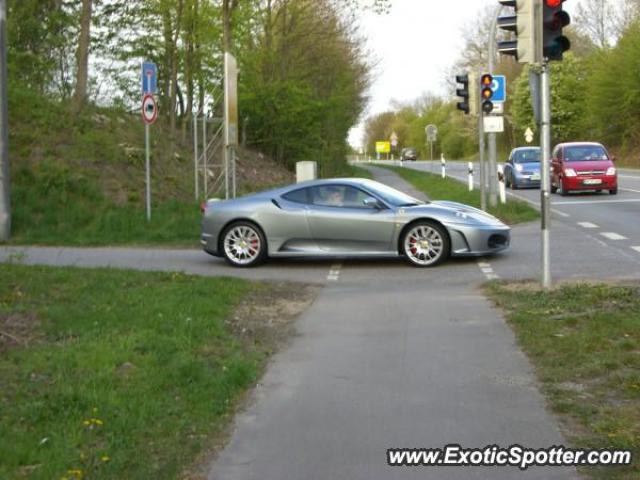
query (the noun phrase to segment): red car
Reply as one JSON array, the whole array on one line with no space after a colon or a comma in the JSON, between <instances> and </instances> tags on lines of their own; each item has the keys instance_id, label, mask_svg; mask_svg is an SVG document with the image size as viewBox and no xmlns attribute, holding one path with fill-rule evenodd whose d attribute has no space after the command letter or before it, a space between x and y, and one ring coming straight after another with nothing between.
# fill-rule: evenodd
<instances>
[{"instance_id":1,"label":"red car","mask_svg":"<svg viewBox=\"0 0 640 480\"><path fill-rule=\"evenodd\" d=\"M560 192L563 196L573 191L595 191L599 193L603 190L608 190L610 194L614 195L618 193L617 173L613 162L614 158L610 156L600 143L565 143L557 145L552 154L551 193Z\"/></svg>"}]
</instances>

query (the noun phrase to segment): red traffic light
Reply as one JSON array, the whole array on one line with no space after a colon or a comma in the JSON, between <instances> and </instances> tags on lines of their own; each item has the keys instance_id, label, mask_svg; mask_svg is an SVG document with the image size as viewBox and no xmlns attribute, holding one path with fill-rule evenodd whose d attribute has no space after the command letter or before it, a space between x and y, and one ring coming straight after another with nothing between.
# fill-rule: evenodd
<instances>
[{"instance_id":1,"label":"red traffic light","mask_svg":"<svg viewBox=\"0 0 640 480\"><path fill-rule=\"evenodd\" d=\"M483 87L490 86L491 86L493 82L493 78L491 74L483 74L481 78L481 84Z\"/></svg>"},{"instance_id":2,"label":"red traffic light","mask_svg":"<svg viewBox=\"0 0 640 480\"><path fill-rule=\"evenodd\" d=\"M560 6L563 2L565 0L545 0L547 6L552 8L556 8Z\"/></svg>"}]
</instances>

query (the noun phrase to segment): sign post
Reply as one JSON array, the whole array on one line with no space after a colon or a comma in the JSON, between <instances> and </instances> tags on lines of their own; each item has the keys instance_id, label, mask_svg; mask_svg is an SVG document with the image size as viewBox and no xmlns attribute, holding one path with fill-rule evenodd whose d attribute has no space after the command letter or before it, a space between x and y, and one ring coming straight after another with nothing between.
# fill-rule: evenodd
<instances>
[{"instance_id":1,"label":"sign post","mask_svg":"<svg viewBox=\"0 0 640 480\"><path fill-rule=\"evenodd\" d=\"M225 170L226 198L235 198L236 194L236 150L238 143L238 84L237 86L238 73L237 62L234 56L225 51L224 58L224 97L225 101L224 114L225 112L224 120Z\"/></svg>"},{"instance_id":2,"label":"sign post","mask_svg":"<svg viewBox=\"0 0 640 480\"><path fill-rule=\"evenodd\" d=\"M391 134L390 138L390 142L392 150L392 160L394 160L394 155L393 155L397 150L398 141L398 137L395 131ZM402 157L400 160L401 160L402 163Z\"/></svg>"},{"instance_id":3,"label":"sign post","mask_svg":"<svg viewBox=\"0 0 640 480\"><path fill-rule=\"evenodd\" d=\"M151 62L143 62L141 75L143 99L142 102L142 117L145 124L145 169L146 191L146 211L147 221L151 221L151 182L150 149L150 125L157 121L158 109L154 96L157 88L157 68L155 64Z\"/></svg>"},{"instance_id":4,"label":"sign post","mask_svg":"<svg viewBox=\"0 0 640 480\"><path fill-rule=\"evenodd\" d=\"M429 141L430 147L430 160L432 161L434 160L433 155L433 144L437 139L438 130L436 126L431 124L425 127L425 133L428 143Z\"/></svg>"}]
</instances>

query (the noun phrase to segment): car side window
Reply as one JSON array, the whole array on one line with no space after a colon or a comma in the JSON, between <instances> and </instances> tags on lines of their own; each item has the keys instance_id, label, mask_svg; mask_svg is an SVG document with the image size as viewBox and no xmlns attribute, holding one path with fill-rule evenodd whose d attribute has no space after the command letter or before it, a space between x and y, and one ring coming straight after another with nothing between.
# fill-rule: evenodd
<instances>
[{"instance_id":1,"label":"car side window","mask_svg":"<svg viewBox=\"0 0 640 480\"><path fill-rule=\"evenodd\" d=\"M311 188L303 188L301 189L297 189L282 195L282 198L295 203L307 204L311 203L310 200L311 196L310 194Z\"/></svg>"},{"instance_id":2,"label":"car side window","mask_svg":"<svg viewBox=\"0 0 640 480\"><path fill-rule=\"evenodd\" d=\"M355 208L370 209L374 207L364 205L364 200L372 196L363 191L354 187L346 185L337 185L324 185L311 188L311 203L317 206L347 208Z\"/></svg>"}]
</instances>

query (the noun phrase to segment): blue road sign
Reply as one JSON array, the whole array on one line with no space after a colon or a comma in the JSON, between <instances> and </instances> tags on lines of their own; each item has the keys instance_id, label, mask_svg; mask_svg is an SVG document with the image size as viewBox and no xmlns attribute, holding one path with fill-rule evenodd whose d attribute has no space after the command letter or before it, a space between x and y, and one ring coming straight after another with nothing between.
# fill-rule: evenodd
<instances>
[{"instance_id":1,"label":"blue road sign","mask_svg":"<svg viewBox=\"0 0 640 480\"><path fill-rule=\"evenodd\" d=\"M491 87L493 91L493 96L491 101L495 103L500 103L506 101L506 77L501 75L495 76L494 74L493 79L493 83Z\"/></svg>"},{"instance_id":2,"label":"blue road sign","mask_svg":"<svg viewBox=\"0 0 640 480\"><path fill-rule=\"evenodd\" d=\"M157 67L155 63L151 62L143 62L142 67L142 89L143 95L150 94L155 94L157 89Z\"/></svg>"}]
</instances>

